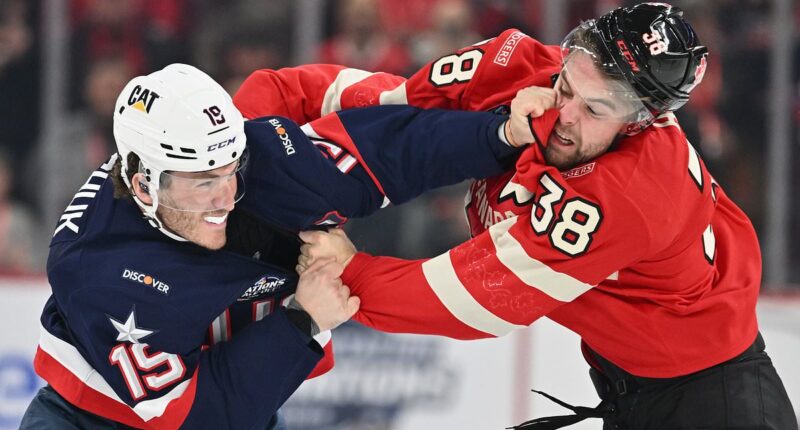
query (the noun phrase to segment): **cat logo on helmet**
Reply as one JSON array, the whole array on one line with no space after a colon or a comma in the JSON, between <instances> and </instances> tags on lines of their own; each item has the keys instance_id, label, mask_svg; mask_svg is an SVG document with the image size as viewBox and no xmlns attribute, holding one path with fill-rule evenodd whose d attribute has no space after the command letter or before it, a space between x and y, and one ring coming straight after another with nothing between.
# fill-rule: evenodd
<instances>
[{"instance_id":1,"label":"cat logo on helmet","mask_svg":"<svg viewBox=\"0 0 800 430\"><path fill-rule=\"evenodd\" d=\"M136 85L132 90L128 100L128 106L145 113L149 113L156 99L161 97L155 92L145 88L143 89L140 85Z\"/></svg>"}]
</instances>

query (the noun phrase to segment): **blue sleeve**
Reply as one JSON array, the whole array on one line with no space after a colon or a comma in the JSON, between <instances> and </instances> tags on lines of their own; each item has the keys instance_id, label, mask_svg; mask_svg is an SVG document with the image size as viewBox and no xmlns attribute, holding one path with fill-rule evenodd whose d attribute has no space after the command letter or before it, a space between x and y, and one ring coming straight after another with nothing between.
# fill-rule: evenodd
<instances>
[{"instance_id":1,"label":"blue sleeve","mask_svg":"<svg viewBox=\"0 0 800 430\"><path fill-rule=\"evenodd\" d=\"M236 207L270 224L292 231L307 229L311 226L325 224L325 219L332 219L334 224L339 224L358 214L363 206L380 206L384 198L375 190L369 177L359 167L347 174L337 168L337 160L330 157L323 146L316 146L299 126L289 119L280 117L265 117L245 122L249 158L248 165L244 173L245 194Z\"/></svg>"},{"instance_id":2,"label":"blue sleeve","mask_svg":"<svg viewBox=\"0 0 800 430\"><path fill-rule=\"evenodd\" d=\"M285 118L266 117L246 122L245 129L247 134L250 162L245 174L246 193L238 206L267 222L294 231L305 229L315 225L340 224L353 217L365 217L383 207L387 199L394 204L401 204L431 189L457 183L470 178L484 178L501 173L514 161L520 150L504 143L497 133L506 118L489 113L418 109L410 106L399 105L355 109L329 115L302 127Z\"/></svg>"},{"instance_id":3,"label":"blue sleeve","mask_svg":"<svg viewBox=\"0 0 800 430\"><path fill-rule=\"evenodd\" d=\"M515 159L520 149L511 147L499 138L498 131L507 118L486 112L474 112L439 110L425 110L408 106L398 105L349 110L337 114L366 164L382 187L387 198L395 205L404 203L428 190L457 183L470 178L483 178L502 173ZM363 207L359 215L367 215L380 208L373 206Z\"/></svg>"}]
</instances>

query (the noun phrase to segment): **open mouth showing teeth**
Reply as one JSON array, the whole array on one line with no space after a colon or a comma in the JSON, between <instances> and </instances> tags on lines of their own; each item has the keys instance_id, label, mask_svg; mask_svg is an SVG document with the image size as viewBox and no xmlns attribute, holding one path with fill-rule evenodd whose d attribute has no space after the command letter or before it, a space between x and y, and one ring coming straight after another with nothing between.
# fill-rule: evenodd
<instances>
[{"instance_id":1,"label":"open mouth showing teeth","mask_svg":"<svg viewBox=\"0 0 800 430\"><path fill-rule=\"evenodd\" d=\"M208 216L204 217L204 220L210 223L217 224L221 224L225 222L227 218L228 214L226 213L225 215L219 216L213 217L215 216Z\"/></svg>"},{"instance_id":2,"label":"open mouth showing teeth","mask_svg":"<svg viewBox=\"0 0 800 430\"><path fill-rule=\"evenodd\" d=\"M569 145L573 144L573 141L563 136L559 133L556 131L554 131L554 133L558 138L561 142L562 144Z\"/></svg>"}]
</instances>

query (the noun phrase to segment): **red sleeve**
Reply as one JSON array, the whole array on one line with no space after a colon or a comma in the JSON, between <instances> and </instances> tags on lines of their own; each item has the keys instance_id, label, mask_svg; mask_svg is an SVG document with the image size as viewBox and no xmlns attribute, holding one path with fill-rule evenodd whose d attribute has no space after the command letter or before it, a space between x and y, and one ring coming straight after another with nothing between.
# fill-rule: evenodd
<instances>
[{"instance_id":1,"label":"red sleeve","mask_svg":"<svg viewBox=\"0 0 800 430\"><path fill-rule=\"evenodd\" d=\"M652 242L645 217L620 188L610 182L596 191L581 193L572 188L556 169L544 164L540 150L534 146L524 153L517 166L517 180L525 189L524 193L531 211L499 223L472 239L433 259L412 261L358 254L345 270L342 279L361 300L361 308L355 319L382 331L443 335L463 339L469 339L504 335L514 329L528 325L562 305L570 302L646 254Z\"/></svg>"},{"instance_id":2,"label":"red sleeve","mask_svg":"<svg viewBox=\"0 0 800 430\"><path fill-rule=\"evenodd\" d=\"M407 104L423 108L438 108L468 110L488 110L510 102L518 90L532 85L550 86L550 78L560 68L560 53L557 46L547 46L515 29L509 29L493 39L463 48L455 53L436 59L419 70L407 81L402 77L386 73L374 73L332 64L315 64L277 70L260 69L248 77L234 96L234 102L246 118L251 119L267 115L286 116L301 125L330 113L349 108L393 104Z\"/></svg>"},{"instance_id":3,"label":"red sleeve","mask_svg":"<svg viewBox=\"0 0 800 430\"><path fill-rule=\"evenodd\" d=\"M380 94L398 87L406 80L401 77L385 73L372 73L337 65L321 64L315 64L277 70L264 69L256 71L245 80L233 99L235 104L246 118L251 119L267 115L285 116L300 124L306 123L332 112L354 107L370 106L379 104Z\"/></svg>"},{"instance_id":4,"label":"red sleeve","mask_svg":"<svg viewBox=\"0 0 800 430\"><path fill-rule=\"evenodd\" d=\"M462 49L453 54L447 55L433 61L422 68L409 79L405 87L405 102L411 105L426 108L432 107L467 110L489 110L501 105L508 105L520 89L531 86L551 86L550 77L559 71L561 58L558 47L545 45L516 29L509 29L494 38Z\"/></svg>"}]
</instances>

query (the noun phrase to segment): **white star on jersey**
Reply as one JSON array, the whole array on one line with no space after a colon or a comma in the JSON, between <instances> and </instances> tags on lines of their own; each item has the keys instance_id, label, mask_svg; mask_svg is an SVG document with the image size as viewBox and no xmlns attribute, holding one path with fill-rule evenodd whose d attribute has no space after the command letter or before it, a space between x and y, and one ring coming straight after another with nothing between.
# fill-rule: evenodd
<instances>
[{"instance_id":1,"label":"white star on jersey","mask_svg":"<svg viewBox=\"0 0 800 430\"><path fill-rule=\"evenodd\" d=\"M116 340L119 341L127 341L136 344L140 344L139 339L147 336L153 333L153 331L140 328L137 328L135 319L134 310L132 310L125 322L121 323L113 318L109 317L110 321L114 327L119 333Z\"/></svg>"}]
</instances>

